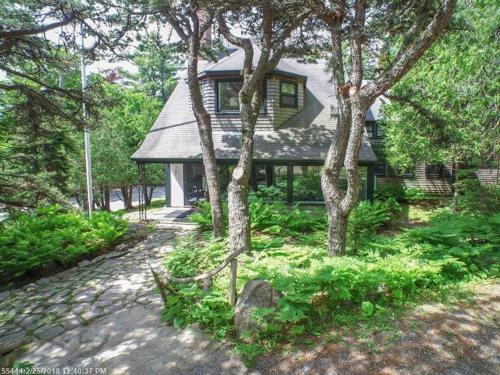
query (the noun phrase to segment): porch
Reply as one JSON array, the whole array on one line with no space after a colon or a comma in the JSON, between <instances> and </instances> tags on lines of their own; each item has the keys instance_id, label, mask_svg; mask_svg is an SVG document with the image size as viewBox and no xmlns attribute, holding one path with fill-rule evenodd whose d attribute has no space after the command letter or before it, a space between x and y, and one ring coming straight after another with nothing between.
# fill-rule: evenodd
<instances>
[{"instance_id":1,"label":"porch","mask_svg":"<svg viewBox=\"0 0 500 375\"><path fill-rule=\"evenodd\" d=\"M283 201L289 204L297 203L304 204L324 204L320 179L320 173L323 161L311 162L290 161L286 162L255 161L250 176L249 185L253 191L257 191L272 187L273 199ZM191 207L201 200L208 199L208 194L202 161L186 160L177 160L163 163L165 170L165 191L166 207L176 208ZM361 199L373 200L374 192L374 164L360 164L359 170L362 183ZM227 194L227 187L229 183L231 174L236 164L229 161L218 161L218 167L219 179L223 196ZM146 162L138 162L142 186L146 185L147 179L145 166ZM347 181L343 173L340 182L341 188L346 188Z\"/></svg>"}]
</instances>

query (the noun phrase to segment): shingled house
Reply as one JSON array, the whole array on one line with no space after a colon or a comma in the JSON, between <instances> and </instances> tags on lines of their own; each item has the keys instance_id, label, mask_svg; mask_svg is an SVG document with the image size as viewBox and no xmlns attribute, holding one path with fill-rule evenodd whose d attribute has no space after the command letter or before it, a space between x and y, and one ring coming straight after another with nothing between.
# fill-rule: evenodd
<instances>
[{"instance_id":1,"label":"shingled house","mask_svg":"<svg viewBox=\"0 0 500 375\"><path fill-rule=\"evenodd\" d=\"M282 190L282 199L288 202L310 202L322 200L319 176L319 171L335 133L336 120L331 108L335 99L325 61L320 60L313 63L305 63L290 59L282 59L276 68L266 76L261 114L256 125L253 169L249 183L255 190L259 184L276 186ZM132 159L139 163L164 163L166 168L167 204L174 207L187 206L205 195L204 172L197 124L191 108L188 89L185 79L181 79L140 148L133 154ZM243 62L244 54L242 50L238 50L216 62L206 65L199 73L205 105L212 118L213 136L216 157L218 162L222 187L226 188L229 175L238 158L240 142L240 122L238 94L242 84L240 73ZM374 182L374 170L377 160L366 133L360 152L360 172L363 182L362 198L369 199L373 198ZM371 110L366 119L376 121ZM260 56L256 52L255 60Z\"/></svg>"}]
</instances>

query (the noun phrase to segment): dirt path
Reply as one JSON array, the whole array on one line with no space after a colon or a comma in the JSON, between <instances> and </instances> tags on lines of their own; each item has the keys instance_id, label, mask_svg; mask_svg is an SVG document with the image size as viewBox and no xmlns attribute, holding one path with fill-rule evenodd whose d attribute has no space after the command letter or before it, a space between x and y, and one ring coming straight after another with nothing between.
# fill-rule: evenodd
<instances>
[{"instance_id":1,"label":"dirt path","mask_svg":"<svg viewBox=\"0 0 500 375\"><path fill-rule=\"evenodd\" d=\"M447 306L442 304L431 304L423 306L400 322L396 323L394 327L399 334L397 339L391 338L386 334L380 333L368 338L372 344L367 346L367 339L349 337L343 342L323 345L307 350L301 350L288 355L273 355L261 358L251 373L255 375L262 374L326 375L375 374L459 374L476 375L500 373L500 283L483 285L475 289L472 300Z\"/></svg>"},{"instance_id":2,"label":"dirt path","mask_svg":"<svg viewBox=\"0 0 500 375\"><path fill-rule=\"evenodd\" d=\"M21 343L27 344L26 352L18 357L18 361L28 361L37 369L48 368L51 372L68 368L64 374L199 374L240 374L246 370L241 362L231 356L226 349L217 348L197 329L179 331L160 322L162 304L159 295L155 293L154 281L145 263L145 257L159 258L172 249L172 242L176 232L170 229L162 229L140 244L126 251L116 251L90 261L84 261L79 266L3 295L0 305L0 351Z\"/></svg>"}]
</instances>

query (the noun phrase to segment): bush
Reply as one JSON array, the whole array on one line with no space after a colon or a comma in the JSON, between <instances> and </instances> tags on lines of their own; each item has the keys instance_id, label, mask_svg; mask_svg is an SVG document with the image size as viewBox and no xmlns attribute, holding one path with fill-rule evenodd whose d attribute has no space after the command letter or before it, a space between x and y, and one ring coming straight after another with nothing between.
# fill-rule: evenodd
<instances>
[{"instance_id":1,"label":"bush","mask_svg":"<svg viewBox=\"0 0 500 375\"><path fill-rule=\"evenodd\" d=\"M365 201L360 202L358 206L352 211L349 217L347 234L351 253L354 253L368 241L370 240L379 228L389 223L400 209L399 205L394 198L389 198L382 202L379 201L372 203Z\"/></svg>"},{"instance_id":2,"label":"bush","mask_svg":"<svg viewBox=\"0 0 500 375\"><path fill-rule=\"evenodd\" d=\"M375 193L375 199L383 201L392 198L400 202L414 203L418 202L427 201L433 201L441 199L441 197L428 193L418 188L406 188L399 184L384 184L377 186Z\"/></svg>"},{"instance_id":3,"label":"bush","mask_svg":"<svg viewBox=\"0 0 500 375\"><path fill-rule=\"evenodd\" d=\"M256 250L251 255L243 254L239 259L238 287L240 291L246 281L257 278L268 281L285 296L279 302L279 310L258 309L253 317L261 322L262 330L237 343L237 350L250 359L282 343L298 341L305 334L316 334L330 324L345 326L356 321L384 318L408 302L416 301L423 292L445 289L459 282L475 278L491 278L500 276L500 214L484 216L474 215L456 215L442 208L432 219L426 227L411 229L392 237L374 236L354 256L328 257L326 246L319 246L317 242L295 241L278 234L254 234L252 241ZM165 316L167 320L179 326L197 323L221 337L233 333L233 309L227 302L227 272L216 278L210 291L205 292L195 285L183 286L177 295L168 301ZM185 276L205 271L221 260L227 252L226 241L209 241L206 246L195 238L189 238L178 245L177 250L168 255L167 266L174 274ZM349 229L381 227L397 209L397 203L390 201L373 203L362 202L354 212ZM307 238L325 234L322 229L303 236Z\"/></svg>"},{"instance_id":4,"label":"bush","mask_svg":"<svg viewBox=\"0 0 500 375\"><path fill-rule=\"evenodd\" d=\"M476 175L474 170L469 169L460 171L455 186L457 193L456 207L459 211L467 213L477 213L484 214L500 212L500 185L481 185Z\"/></svg>"},{"instance_id":5,"label":"bush","mask_svg":"<svg viewBox=\"0 0 500 375\"><path fill-rule=\"evenodd\" d=\"M37 209L31 213L23 213L12 217L1 223L0 240L0 272L5 279L22 276L28 272L35 271L48 263L53 262L66 266L73 264L85 255L107 247L121 237L127 230L127 225L124 220L108 212L95 212L90 220L82 213L64 209L57 205Z\"/></svg>"},{"instance_id":6,"label":"bush","mask_svg":"<svg viewBox=\"0 0 500 375\"><path fill-rule=\"evenodd\" d=\"M307 211L299 209L298 206L291 208L282 202L266 202L259 194L252 194L249 198L249 206L252 229L276 234L284 232L293 233L308 233L326 226L326 216L323 209L313 210ZM210 230L212 226L212 218L210 204L207 202L201 202L198 207L200 209L189 217L191 221L199 225L201 230ZM228 222L227 213L227 205L224 207L226 227Z\"/></svg>"}]
</instances>

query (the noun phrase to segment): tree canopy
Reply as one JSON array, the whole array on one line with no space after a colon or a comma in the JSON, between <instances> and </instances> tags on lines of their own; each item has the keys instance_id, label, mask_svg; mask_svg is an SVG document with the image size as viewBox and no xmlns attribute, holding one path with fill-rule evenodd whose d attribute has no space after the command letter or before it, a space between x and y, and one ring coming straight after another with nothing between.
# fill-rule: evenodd
<instances>
[{"instance_id":1,"label":"tree canopy","mask_svg":"<svg viewBox=\"0 0 500 375\"><path fill-rule=\"evenodd\" d=\"M500 18L497 1L484 0L467 4L462 1L447 33L432 47L409 74L392 89L387 96L391 102L384 107L384 121L388 160L395 166L409 167L417 162L426 161L430 162L457 161L461 162L484 161L493 158L500 153L500 128L498 114L500 110L500 58L498 28Z\"/></svg>"}]
</instances>

